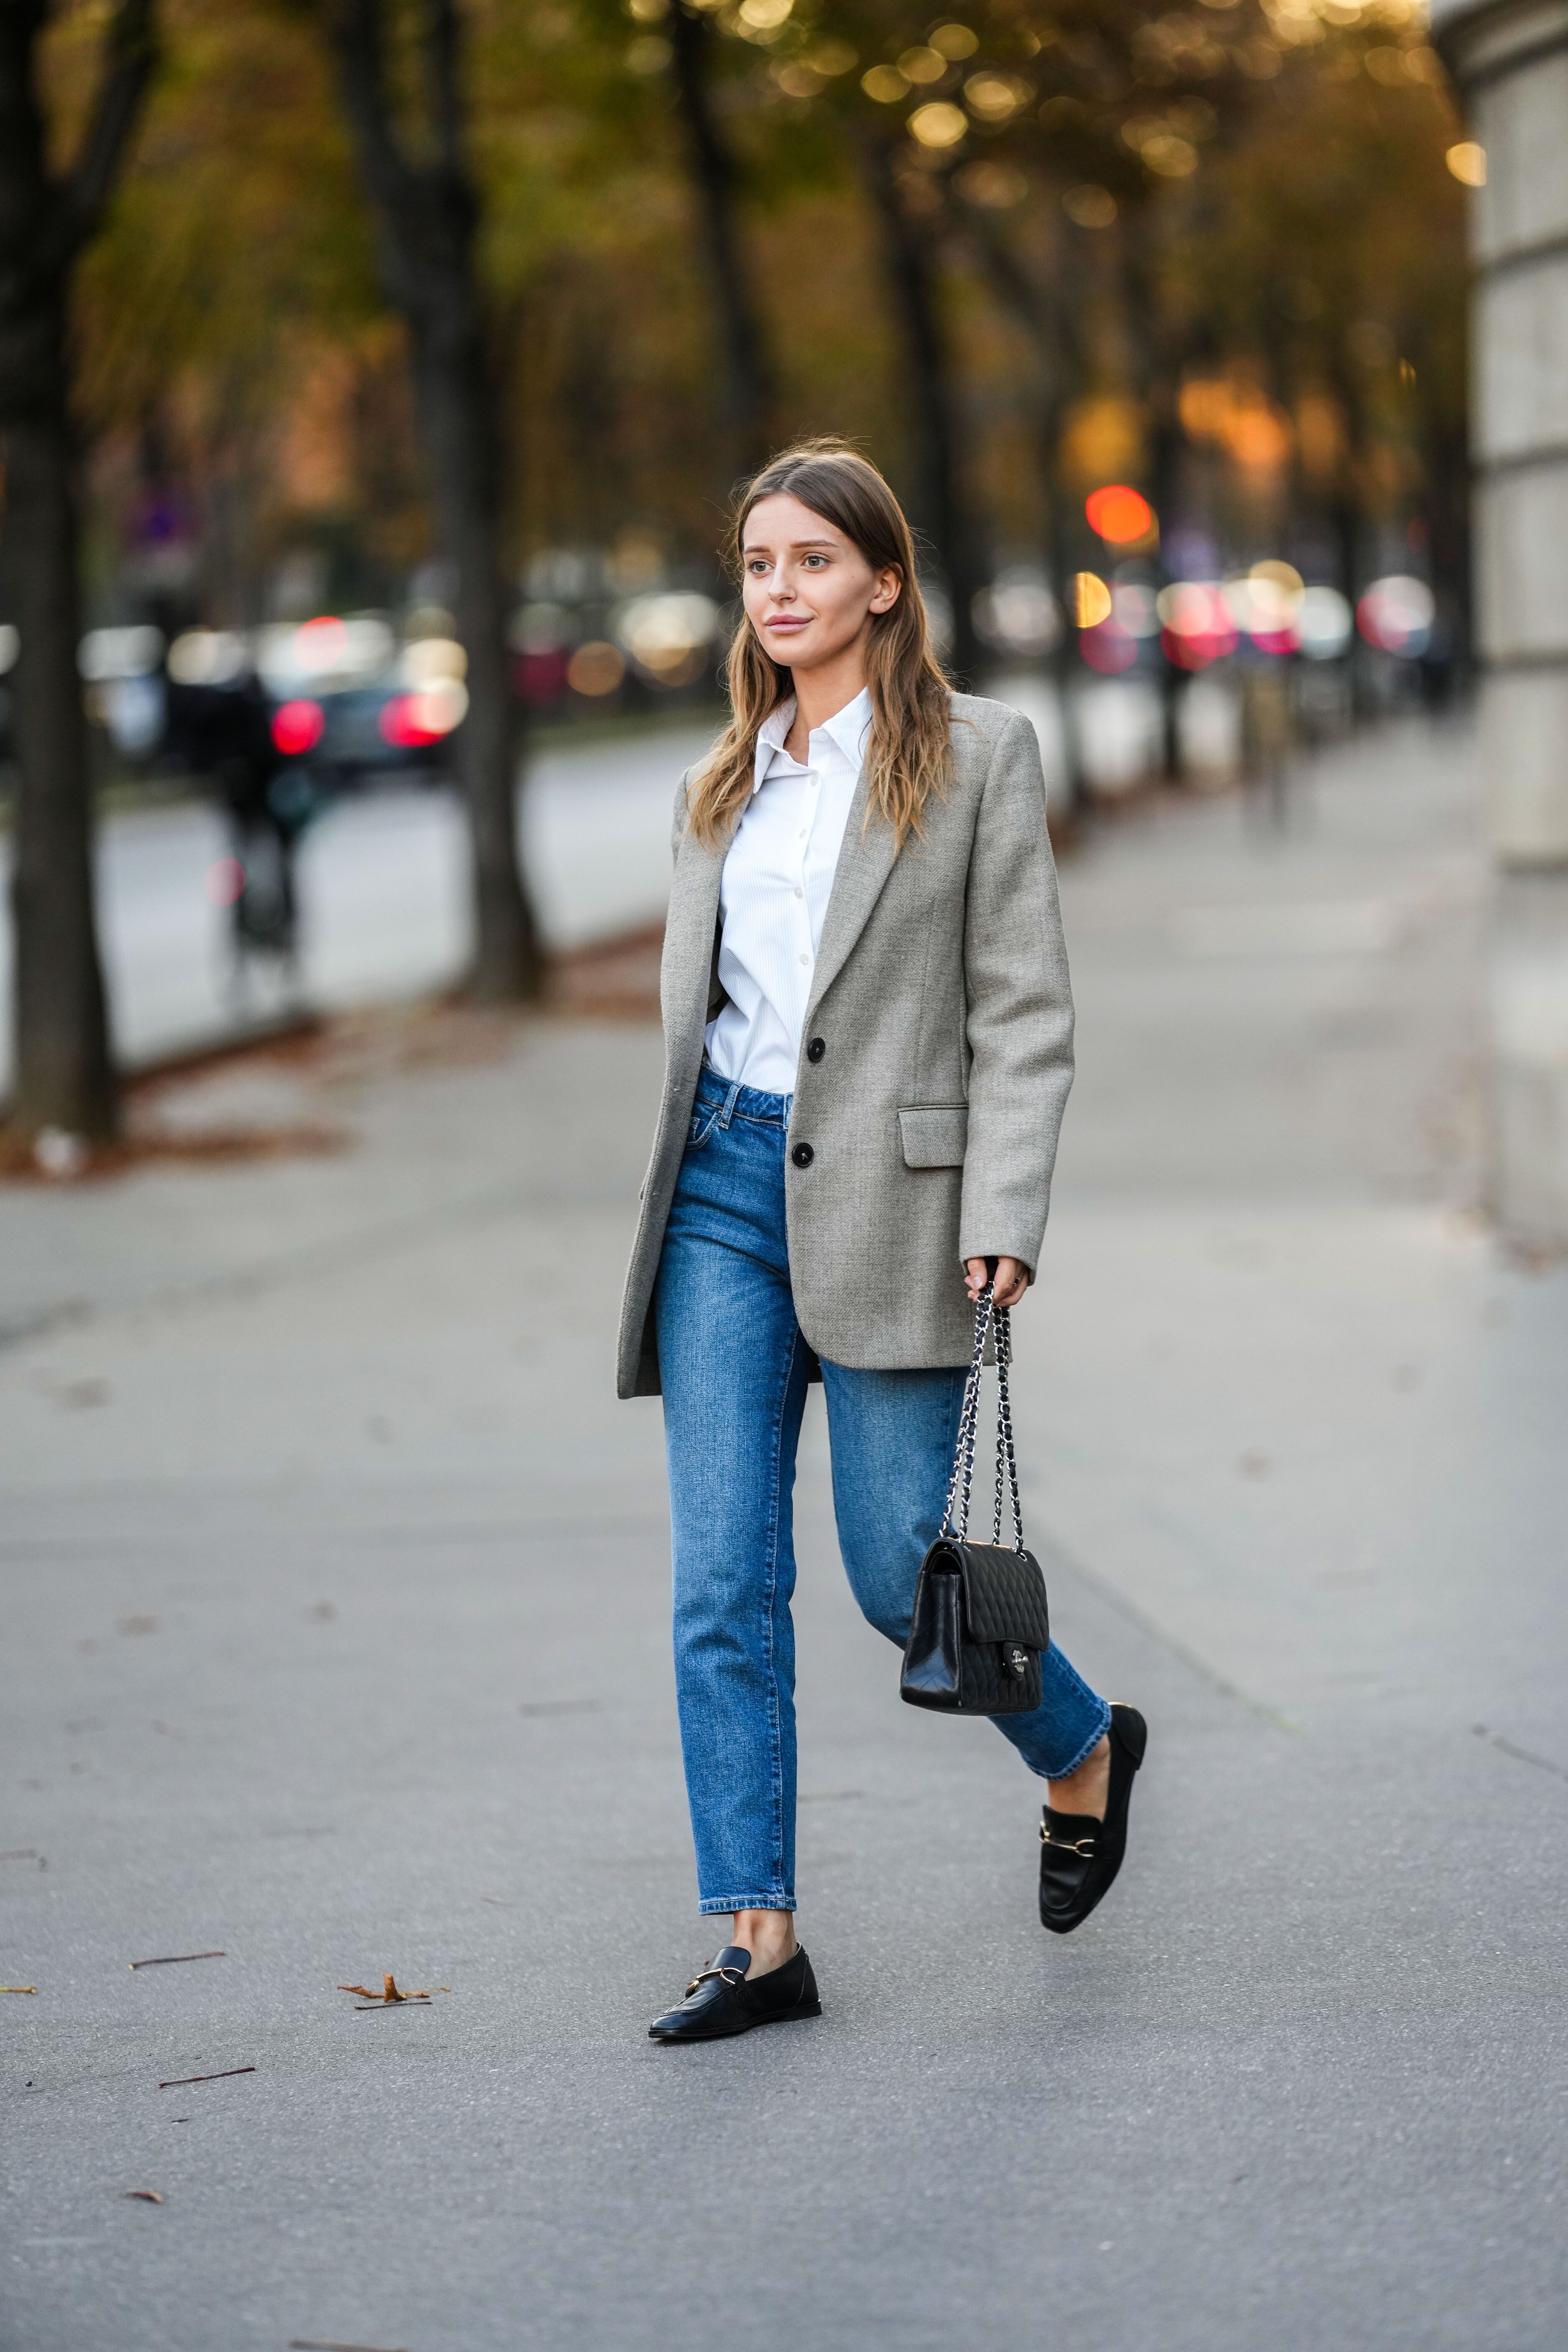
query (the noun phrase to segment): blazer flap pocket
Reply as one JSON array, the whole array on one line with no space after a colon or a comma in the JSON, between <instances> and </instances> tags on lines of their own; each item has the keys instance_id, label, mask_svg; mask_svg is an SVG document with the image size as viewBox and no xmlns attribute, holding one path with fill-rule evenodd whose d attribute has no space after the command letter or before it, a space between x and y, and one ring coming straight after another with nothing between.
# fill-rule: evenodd
<instances>
[{"instance_id":1,"label":"blazer flap pocket","mask_svg":"<svg viewBox=\"0 0 1568 2352\"><path fill-rule=\"evenodd\" d=\"M898 1113L905 1164L912 1169L963 1165L965 1153L968 1113L966 1104L902 1108Z\"/></svg>"}]
</instances>

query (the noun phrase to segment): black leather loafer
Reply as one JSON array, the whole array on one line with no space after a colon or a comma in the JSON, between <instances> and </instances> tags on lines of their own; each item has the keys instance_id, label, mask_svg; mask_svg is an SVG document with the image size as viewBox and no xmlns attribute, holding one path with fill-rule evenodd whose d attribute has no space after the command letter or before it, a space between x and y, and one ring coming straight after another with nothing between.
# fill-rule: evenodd
<instances>
[{"instance_id":1,"label":"black leather loafer","mask_svg":"<svg viewBox=\"0 0 1568 2352\"><path fill-rule=\"evenodd\" d=\"M1054 1933L1068 1934L1089 1916L1113 1884L1124 1858L1128 1813L1133 1780L1143 1759L1148 1730L1141 1713L1130 1706L1115 1703L1111 1709L1110 1783L1105 1819L1057 1812L1047 1806L1042 1810L1039 1908L1042 1924Z\"/></svg>"},{"instance_id":2,"label":"black leather loafer","mask_svg":"<svg viewBox=\"0 0 1568 2352\"><path fill-rule=\"evenodd\" d=\"M649 2027L649 2037L662 2042L698 2042L737 2035L764 2024L817 2016L822 2009L807 1953L798 1948L789 1960L753 1981L748 1981L752 1955L741 1947L727 1947L692 1980L681 2003Z\"/></svg>"}]
</instances>

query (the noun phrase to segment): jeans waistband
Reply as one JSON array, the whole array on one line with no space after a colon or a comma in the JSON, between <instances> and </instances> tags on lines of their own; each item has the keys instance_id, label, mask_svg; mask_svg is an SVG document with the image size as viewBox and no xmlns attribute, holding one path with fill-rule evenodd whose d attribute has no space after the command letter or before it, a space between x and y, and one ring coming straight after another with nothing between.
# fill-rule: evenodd
<instances>
[{"instance_id":1,"label":"jeans waistband","mask_svg":"<svg viewBox=\"0 0 1568 2352\"><path fill-rule=\"evenodd\" d=\"M737 1116L754 1121L787 1127L794 1095L777 1095L755 1089L721 1076L705 1059L699 1076L695 1103L721 1111L721 1123L726 1126Z\"/></svg>"}]
</instances>

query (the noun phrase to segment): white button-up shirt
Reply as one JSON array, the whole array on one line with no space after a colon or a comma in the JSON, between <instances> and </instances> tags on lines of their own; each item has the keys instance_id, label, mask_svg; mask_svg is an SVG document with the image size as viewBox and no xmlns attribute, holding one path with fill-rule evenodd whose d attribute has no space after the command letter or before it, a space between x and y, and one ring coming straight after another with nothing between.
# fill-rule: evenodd
<instances>
[{"instance_id":1,"label":"white button-up shirt","mask_svg":"<svg viewBox=\"0 0 1568 2352\"><path fill-rule=\"evenodd\" d=\"M706 1031L708 1059L720 1076L781 1097L795 1091L805 1019L826 912L871 723L870 694L865 689L808 738L808 763L801 766L783 747L796 710L792 698L769 715L758 735L754 786L726 855L721 884L721 934L717 971L730 1000Z\"/></svg>"}]
</instances>

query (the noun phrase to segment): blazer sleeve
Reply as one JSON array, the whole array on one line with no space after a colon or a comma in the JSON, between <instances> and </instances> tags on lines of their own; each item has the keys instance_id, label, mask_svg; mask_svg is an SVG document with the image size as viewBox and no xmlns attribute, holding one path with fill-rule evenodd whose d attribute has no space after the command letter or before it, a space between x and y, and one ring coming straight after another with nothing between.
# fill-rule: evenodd
<instances>
[{"instance_id":1,"label":"blazer sleeve","mask_svg":"<svg viewBox=\"0 0 1568 2352\"><path fill-rule=\"evenodd\" d=\"M1034 1272L1038 1266L1061 1121L1073 1075L1073 1009L1037 740L1029 720L1016 715L996 740L976 817L966 896L964 945L967 1041L972 1057L959 1238L960 1257L1013 1255Z\"/></svg>"}]
</instances>

